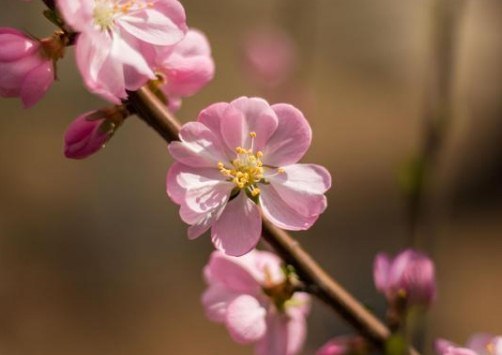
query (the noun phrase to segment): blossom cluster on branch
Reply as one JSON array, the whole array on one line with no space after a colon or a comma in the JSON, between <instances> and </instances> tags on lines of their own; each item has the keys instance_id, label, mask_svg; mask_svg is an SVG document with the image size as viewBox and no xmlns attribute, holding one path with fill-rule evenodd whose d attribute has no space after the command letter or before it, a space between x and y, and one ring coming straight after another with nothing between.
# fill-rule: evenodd
<instances>
[{"instance_id":1,"label":"blossom cluster on branch","mask_svg":"<svg viewBox=\"0 0 502 355\"><path fill-rule=\"evenodd\" d=\"M298 231L310 229L327 207L326 192L331 188L331 174L321 165L299 163L311 145L313 131L302 112L294 106L282 103L270 105L265 99L241 97L229 102L216 103L202 110L196 121L185 123L177 133L179 140L169 142L168 151L175 161L167 173L167 194L180 208L180 217L188 226L188 238L195 239L209 231L215 249L202 273L208 286L201 298L208 318L225 326L233 340L241 344L254 344L256 353L264 355L291 355L301 352L307 333L306 320L310 311L312 297L321 286L311 283L286 260L269 251L256 250L262 236L263 219L284 230ZM110 106L92 110L77 117L69 126L64 136L64 156L74 159L86 158L98 152L113 136L130 115L144 115L130 99L130 93L146 87L171 114L179 110L183 98L194 95L214 78L215 66L206 34L187 26L185 9L178 0L56 0L44 14L58 27L51 36L39 39L13 28L0 28L0 97L19 97L26 109L41 100L55 80L57 62L63 58L68 47L75 47L77 67L88 90L106 100ZM376 350L392 354L412 353L412 335L408 326L410 312L427 310L436 298L435 268L431 259L423 253L408 248L394 258L379 253L374 262L374 279L377 290L385 296L388 306L387 325L390 332L383 347L366 338L367 332L333 338L318 350L318 354L366 354ZM268 82L278 73L281 81L292 64L288 55L292 44L282 46L268 45L264 53L251 53L252 63ZM465 349L445 340L437 340L437 354L502 354L502 338L484 334L473 338ZM281 55L268 56L273 50L279 50Z\"/></svg>"}]
</instances>

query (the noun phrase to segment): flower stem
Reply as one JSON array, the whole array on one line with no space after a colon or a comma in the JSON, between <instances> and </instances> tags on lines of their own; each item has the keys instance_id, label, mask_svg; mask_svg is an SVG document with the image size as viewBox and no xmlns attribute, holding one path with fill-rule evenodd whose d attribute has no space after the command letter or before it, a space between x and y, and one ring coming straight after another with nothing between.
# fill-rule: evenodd
<instances>
[{"instance_id":1,"label":"flower stem","mask_svg":"<svg viewBox=\"0 0 502 355\"><path fill-rule=\"evenodd\" d=\"M275 250L285 262L293 266L297 274L306 285L309 291L332 308L357 331L369 340L379 349L384 349L386 341L390 335L389 329L325 271L319 265L288 233L276 227L268 221L263 218L263 237ZM141 119L149 125L168 143L179 139L178 134L182 124L170 113L162 102L147 88L144 87L137 91L129 94L129 103ZM418 354L414 349L410 349L409 354Z\"/></svg>"}]
</instances>

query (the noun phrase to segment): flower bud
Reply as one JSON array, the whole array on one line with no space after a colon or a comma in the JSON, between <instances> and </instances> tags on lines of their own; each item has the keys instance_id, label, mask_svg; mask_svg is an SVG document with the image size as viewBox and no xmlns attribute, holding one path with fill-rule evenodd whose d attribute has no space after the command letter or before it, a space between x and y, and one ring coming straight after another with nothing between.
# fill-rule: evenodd
<instances>
[{"instance_id":1,"label":"flower bud","mask_svg":"<svg viewBox=\"0 0 502 355\"><path fill-rule=\"evenodd\" d=\"M10 28L0 28L0 74L0 96L5 97L20 97L25 108L28 108L36 104L46 93L54 81L54 66L52 58L47 54L40 41L31 38L20 31Z\"/></svg>"},{"instance_id":2,"label":"flower bud","mask_svg":"<svg viewBox=\"0 0 502 355\"><path fill-rule=\"evenodd\" d=\"M394 304L402 302L407 306L418 305L425 306L429 306L435 298L436 294L435 277L435 269L432 260L424 254L414 250L409 249L402 252L392 260L385 254L380 254L375 258L374 265L374 279L376 287L380 292L384 294L390 304Z\"/></svg>"},{"instance_id":3,"label":"flower bud","mask_svg":"<svg viewBox=\"0 0 502 355\"><path fill-rule=\"evenodd\" d=\"M334 355L357 354L364 354L368 353L368 347L364 339L358 336L341 336L333 338L324 345L317 351L316 355Z\"/></svg>"},{"instance_id":4,"label":"flower bud","mask_svg":"<svg viewBox=\"0 0 502 355\"><path fill-rule=\"evenodd\" d=\"M84 159L102 149L128 114L120 107L115 107L111 109L92 111L84 114L78 117L70 124L65 133L64 140L64 153L67 158L76 159Z\"/></svg>"}]
</instances>

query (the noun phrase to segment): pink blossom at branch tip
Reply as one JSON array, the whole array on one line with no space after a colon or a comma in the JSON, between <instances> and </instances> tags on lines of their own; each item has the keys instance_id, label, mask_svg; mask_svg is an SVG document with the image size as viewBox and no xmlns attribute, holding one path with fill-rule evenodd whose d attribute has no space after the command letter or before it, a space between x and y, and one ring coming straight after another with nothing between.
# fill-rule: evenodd
<instances>
[{"instance_id":1,"label":"pink blossom at branch tip","mask_svg":"<svg viewBox=\"0 0 502 355\"><path fill-rule=\"evenodd\" d=\"M189 29L184 39L173 47L161 51L157 56L155 68L156 73L160 78L162 82L160 88L168 100L169 107L170 111L175 112L181 107L181 98L191 96L195 94L211 81L214 77L215 67L214 61L211 55L211 47L205 35L201 32L195 29Z\"/></svg>"},{"instance_id":2,"label":"pink blossom at branch tip","mask_svg":"<svg viewBox=\"0 0 502 355\"><path fill-rule=\"evenodd\" d=\"M325 168L314 164L297 164L311 144L311 128L301 112L293 106L286 104L269 105L264 99L242 97L229 103L217 103L200 112L197 122L186 123L180 130L180 141L169 144L169 152L176 161L170 168L167 178L167 193L174 202L180 205L180 216L185 223L189 224L188 235L190 239L195 239L211 228L211 238L216 248L232 256L244 255L256 246L261 236L262 224L259 205L264 216L278 227L289 230L305 230L310 228L327 206L327 200L324 194L331 187L331 176Z\"/></svg>"},{"instance_id":3,"label":"pink blossom at branch tip","mask_svg":"<svg viewBox=\"0 0 502 355\"><path fill-rule=\"evenodd\" d=\"M22 32L11 28L0 28L0 96L5 97L20 97L24 107L29 108L36 104L46 93L54 81L54 75L53 62L43 50L39 41L31 38Z\"/></svg>"},{"instance_id":4,"label":"pink blossom at branch tip","mask_svg":"<svg viewBox=\"0 0 502 355\"><path fill-rule=\"evenodd\" d=\"M173 46L182 40L187 30L185 14L183 7L177 0L96 0L92 1L84 0L58 0L57 5L67 24L79 33L76 44L76 53L77 63L87 88L92 92L116 104L127 97L127 90L132 91L137 90L149 80L156 78L152 69L158 50Z\"/></svg>"},{"instance_id":5,"label":"pink blossom at branch tip","mask_svg":"<svg viewBox=\"0 0 502 355\"><path fill-rule=\"evenodd\" d=\"M266 28L258 28L248 34L244 40L244 49L243 47L244 60L243 65L250 79L261 85L269 87L275 87L285 82L292 74L296 67L297 61L297 53L295 44L291 36L281 29L272 27Z\"/></svg>"},{"instance_id":6,"label":"pink blossom at branch tip","mask_svg":"<svg viewBox=\"0 0 502 355\"><path fill-rule=\"evenodd\" d=\"M213 252L204 270L204 274L208 287L201 298L207 317L214 322L224 324L233 340L241 344L255 344L255 354L262 355L291 355L296 354L302 349L306 334L306 318L310 310L310 296L304 293L298 292L291 294L281 287L286 281L286 277L281 267L281 260L275 255L269 252L255 250L241 257L234 257L228 256L218 251Z\"/></svg>"},{"instance_id":7,"label":"pink blossom at branch tip","mask_svg":"<svg viewBox=\"0 0 502 355\"><path fill-rule=\"evenodd\" d=\"M84 159L100 150L109 139L112 132L106 128L105 124L106 115L98 111L92 111L78 117L70 124L65 133L64 138L64 153L67 158L74 159Z\"/></svg>"},{"instance_id":8,"label":"pink blossom at branch tip","mask_svg":"<svg viewBox=\"0 0 502 355\"><path fill-rule=\"evenodd\" d=\"M377 290L385 295L389 303L393 303L401 299L405 300L408 305L414 305L429 306L434 300L436 296L435 271L434 263L429 257L422 253L411 249L407 249L400 253L393 259L382 253L377 255L374 262L374 280Z\"/></svg>"},{"instance_id":9,"label":"pink blossom at branch tip","mask_svg":"<svg viewBox=\"0 0 502 355\"><path fill-rule=\"evenodd\" d=\"M436 354L441 355L502 355L502 336L494 336L493 334L483 333L479 333L473 335L468 341L466 346L464 347L459 346L454 343L444 339L437 339L434 345Z\"/></svg>"}]
</instances>

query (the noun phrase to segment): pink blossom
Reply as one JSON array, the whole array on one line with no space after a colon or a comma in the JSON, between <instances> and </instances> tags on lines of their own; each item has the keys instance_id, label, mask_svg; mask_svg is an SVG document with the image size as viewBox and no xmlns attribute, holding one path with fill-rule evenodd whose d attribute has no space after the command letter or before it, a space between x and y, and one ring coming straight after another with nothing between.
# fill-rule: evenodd
<instances>
[{"instance_id":1,"label":"pink blossom","mask_svg":"<svg viewBox=\"0 0 502 355\"><path fill-rule=\"evenodd\" d=\"M127 97L126 90L136 90L155 76L151 66L154 61L158 48L173 46L182 39L186 31L185 14L182 5L176 0L58 0L57 4L67 24L80 33L76 43L76 51L77 63L86 85L91 92L98 94L114 103L118 103Z\"/></svg>"},{"instance_id":2,"label":"pink blossom","mask_svg":"<svg viewBox=\"0 0 502 355\"><path fill-rule=\"evenodd\" d=\"M502 355L502 336L495 336L491 334L483 333L479 333L472 336L465 347L459 346L447 340L441 339L436 340L435 345L435 350L438 355Z\"/></svg>"},{"instance_id":3,"label":"pink blossom","mask_svg":"<svg viewBox=\"0 0 502 355\"><path fill-rule=\"evenodd\" d=\"M191 28L187 33L184 39L175 46L161 51L157 57L156 62L155 70L161 81L161 89L163 93L168 99L169 109L174 113L181 105L181 98L194 95L213 79L214 75L215 67L209 43L205 35L201 32Z\"/></svg>"},{"instance_id":4,"label":"pink blossom","mask_svg":"<svg viewBox=\"0 0 502 355\"><path fill-rule=\"evenodd\" d=\"M424 254L411 249L407 249L392 259L387 255L383 253L377 255L374 262L374 279L376 287L380 292L384 294L389 302L393 303L400 299L404 300L411 305L417 305L428 306L435 298L436 294L434 262Z\"/></svg>"},{"instance_id":5,"label":"pink blossom","mask_svg":"<svg viewBox=\"0 0 502 355\"><path fill-rule=\"evenodd\" d=\"M287 33L280 29L271 27L258 29L248 34L244 41L244 66L251 79L262 85L269 87L277 86L283 83L292 75L297 63L297 54L295 44L293 40Z\"/></svg>"},{"instance_id":6,"label":"pink blossom","mask_svg":"<svg viewBox=\"0 0 502 355\"><path fill-rule=\"evenodd\" d=\"M20 97L24 107L29 108L36 104L46 93L54 81L54 75L53 62L49 55L43 49L40 41L31 38L20 31L10 28L0 28L0 96L5 97Z\"/></svg>"},{"instance_id":7,"label":"pink blossom","mask_svg":"<svg viewBox=\"0 0 502 355\"><path fill-rule=\"evenodd\" d=\"M198 117L198 121L185 124L180 131L180 141L169 144L169 151L176 161L170 169L167 178L167 191L172 200L180 206L180 215L183 221L190 225L188 235L191 240L198 237L211 228L211 238L216 248L230 255L237 256L245 254L254 248L259 241L262 226L259 205L265 217L280 228L291 230L305 230L311 227L328 205L324 194L331 185L331 176L325 168L312 164L297 164L311 144L311 128L299 110L288 104L269 105L264 99L242 97L230 103L217 103L203 110Z\"/></svg>"},{"instance_id":8,"label":"pink blossom","mask_svg":"<svg viewBox=\"0 0 502 355\"><path fill-rule=\"evenodd\" d=\"M255 353L261 355L290 355L298 353L302 348L306 335L306 317L310 310L310 297L304 293L292 293L288 285L287 278L281 268L281 260L272 253L255 250L239 258L228 256L218 251L213 252L207 265L204 270L204 274L206 281L209 286L202 296L202 301L208 318L212 321L224 324L228 330L233 340L241 344L255 344Z\"/></svg>"},{"instance_id":9,"label":"pink blossom","mask_svg":"<svg viewBox=\"0 0 502 355\"><path fill-rule=\"evenodd\" d=\"M123 112L114 108L113 110L102 110L89 112L78 117L70 124L65 133L64 140L64 153L67 158L76 159L83 159L95 153L104 147L105 143L109 140L120 121Z\"/></svg>"}]
</instances>

